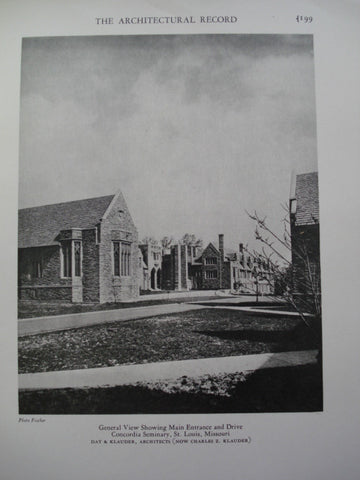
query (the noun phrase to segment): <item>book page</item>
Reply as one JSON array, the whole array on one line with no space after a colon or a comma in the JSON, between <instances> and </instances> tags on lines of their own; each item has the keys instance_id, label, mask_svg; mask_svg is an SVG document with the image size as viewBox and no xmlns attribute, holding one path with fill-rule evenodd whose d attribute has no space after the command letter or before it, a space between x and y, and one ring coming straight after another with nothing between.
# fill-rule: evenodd
<instances>
[{"instance_id":1,"label":"book page","mask_svg":"<svg viewBox=\"0 0 360 480\"><path fill-rule=\"evenodd\" d=\"M4 478L185 478L238 478L243 479L358 478L359 399L356 292L358 285L356 248L358 199L356 182L359 147L359 2L349 2L264 2L142 2L78 1L70 3L17 0L1 3L2 124L2 234L1 411L1 472Z\"/></svg>"}]
</instances>

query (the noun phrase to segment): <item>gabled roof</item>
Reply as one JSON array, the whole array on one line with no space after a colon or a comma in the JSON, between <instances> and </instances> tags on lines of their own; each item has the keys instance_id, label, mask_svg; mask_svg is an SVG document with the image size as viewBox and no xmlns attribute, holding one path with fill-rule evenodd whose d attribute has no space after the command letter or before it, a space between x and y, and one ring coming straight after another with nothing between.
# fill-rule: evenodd
<instances>
[{"instance_id":1,"label":"gabled roof","mask_svg":"<svg viewBox=\"0 0 360 480\"><path fill-rule=\"evenodd\" d=\"M105 213L115 195L106 196L68 202L23 209L19 210L18 247L21 248L36 247L57 244L56 239L60 231L75 228L83 229L94 228L99 222Z\"/></svg>"},{"instance_id":2,"label":"gabled roof","mask_svg":"<svg viewBox=\"0 0 360 480\"><path fill-rule=\"evenodd\" d=\"M296 176L296 183L295 194L296 204L295 225L299 226L304 225L310 225L319 223L319 206L318 183L318 172L313 172L311 173L301 174Z\"/></svg>"},{"instance_id":3,"label":"gabled roof","mask_svg":"<svg viewBox=\"0 0 360 480\"><path fill-rule=\"evenodd\" d=\"M219 251L214 244L215 243L210 242L203 251L200 257L198 258L201 258L210 254L214 254L219 255L220 253Z\"/></svg>"},{"instance_id":4,"label":"gabled roof","mask_svg":"<svg viewBox=\"0 0 360 480\"><path fill-rule=\"evenodd\" d=\"M199 257L197 257L196 262L200 261L203 256L207 256L213 254L220 255L220 253L217 242L210 242ZM225 261L235 261L237 258L237 253L235 250L226 248L224 250Z\"/></svg>"},{"instance_id":5,"label":"gabled roof","mask_svg":"<svg viewBox=\"0 0 360 480\"><path fill-rule=\"evenodd\" d=\"M229 248L224 248L224 254L225 260L236 261L237 259L238 252L236 250ZM218 252L219 250L219 246L218 242L214 242L213 244L217 250Z\"/></svg>"}]
</instances>

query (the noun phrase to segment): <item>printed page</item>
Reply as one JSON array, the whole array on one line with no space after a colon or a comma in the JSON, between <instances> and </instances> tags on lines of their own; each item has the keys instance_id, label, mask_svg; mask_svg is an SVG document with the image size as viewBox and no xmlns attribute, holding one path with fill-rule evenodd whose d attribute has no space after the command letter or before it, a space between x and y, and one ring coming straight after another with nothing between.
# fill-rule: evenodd
<instances>
[{"instance_id":1,"label":"printed page","mask_svg":"<svg viewBox=\"0 0 360 480\"><path fill-rule=\"evenodd\" d=\"M172 478L243 479L358 478L359 399L356 296L359 263L356 254L358 190L356 184L359 147L359 2L235 2L111 2L76 1L71 3L18 0L1 4L2 115L2 238L1 407L1 473L3 478Z\"/></svg>"}]
</instances>

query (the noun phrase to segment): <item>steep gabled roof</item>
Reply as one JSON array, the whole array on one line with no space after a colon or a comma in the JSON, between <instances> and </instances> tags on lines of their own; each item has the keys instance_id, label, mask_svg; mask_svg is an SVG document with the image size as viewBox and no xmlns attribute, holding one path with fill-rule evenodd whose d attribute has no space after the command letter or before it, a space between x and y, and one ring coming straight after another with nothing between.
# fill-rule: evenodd
<instances>
[{"instance_id":1,"label":"steep gabled roof","mask_svg":"<svg viewBox=\"0 0 360 480\"><path fill-rule=\"evenodd\" d=\"M310 225L319 223L319 206L318 183L318 174L316 171L311 173L301 174L296 176L296 186L295 190L296 208L295 225L301 226L302 225Z\"/></svg>"},{"instance_id":2,"label":"steep gabled roof","mask_svg":"<svg viewBox=\"0 0 360 480\"><path fill-rule=\"evenodd\" d=\"M86 229L95 227L103 216L109 206L115 195L106 196L68 202L23 209L19 210L18 247L23 248L53 245L57 243L55 239L61 230L65 230L73 228Z\"/></svg>"},{"instance_id":3,"label":"steep gabled roof","mask_svg":"<svg viewBox=\"0 0 360 480\"><path fill-rule=\"evenodd\" d=\"M200 257L198 258L202 258L204 256L208 256L206 255L212 254L219 255L220 253L219 251L214 244L215 243L210 242L207 246L203 251Z\"/></svg>"},{"instance_id":4,"label":"steep gabled roof","mask_svg":"<svg viewBox=\"0 0 360 480\"><path fill-rule=\"evenodd\" d=\"M215 254L218 256L220 255L219 247L217 242L210 242L207 246L203 251L201 255L196 259L196 262L199 262L204 255L206 256L210 255ZM226 248L224 250L225 261L235 261L237 258L237 253L235 250Z\"/></svg>"},{"instance_id":5,"label":"steep gabled roof","mask_svg":"<svg viewBox=\"0 0 360 480\"><path fill-rule=\"evenodd\" d=\"M236 250L229 248L224 248L224 254L225 260L236 261L238 252L236 252ZM217 242L213 242L213 244L217 250L218 252L219 250L219 243Z\"/></svg>"}]
</instances>

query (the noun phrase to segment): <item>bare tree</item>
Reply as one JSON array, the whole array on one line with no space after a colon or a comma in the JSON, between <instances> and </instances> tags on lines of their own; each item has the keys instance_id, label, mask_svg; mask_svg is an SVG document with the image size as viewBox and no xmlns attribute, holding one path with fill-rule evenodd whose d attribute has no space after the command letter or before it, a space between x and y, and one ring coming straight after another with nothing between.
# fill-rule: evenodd
<instances>
[{"instance_id":1,"label":"bare tree","mask_svg":"<svg viewBox=\"0 0 360 480\"><path fill-rule=\"evenodd\" d=\"M147 236L143 238L141 243L144 244L157 245L158 243L158 242L155 238L150 236Z\"/></svg>"},{"instance_id":2,"label":"bare tree","mask_svg":"<svg viewBox=\"0 0 360 480\"><path fill-rule=\"evenodd\" d=\"M261 251L248 252L257 263L266 262L272 272L275 284L278 286L278 294L293 306L307 325L310 326L306 316L311 313L320 319L321 312L320 274L314 271L314 264L311 260L308 243L305 241L292 242L291 235L289 210L288 206L282 206L287 213L283 220L283 233L279 235L271 228L267 224L266 217L260 217L256 211L252 214L246 212L251 219L255 222L255 238L261 245Z\"/></svg>"},{"instance_id":3,"label":"bare tree","mask_svg":"<svg viewBox=\"0 0 360 480\"><path fill-rule=\"evenodd\" d=\"M164 250L169 249L174 242L174 238L171 236L165 236L161 239L161 243L162 247Z\"/></svg>"},{"instance_id":4,"label":"bare tree","mask_svg":"<svg viewBox=\"0 0 360 480\"><path fill-rule=\"evenodd\" d=\"M183 245L194 246L202 248L203 244L203 242L201 239L197 239L195 235L187 233L182 237L181 242Z\"/></svg>"}]
</instances>

